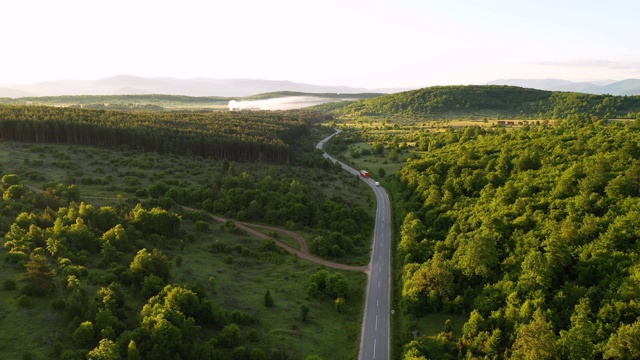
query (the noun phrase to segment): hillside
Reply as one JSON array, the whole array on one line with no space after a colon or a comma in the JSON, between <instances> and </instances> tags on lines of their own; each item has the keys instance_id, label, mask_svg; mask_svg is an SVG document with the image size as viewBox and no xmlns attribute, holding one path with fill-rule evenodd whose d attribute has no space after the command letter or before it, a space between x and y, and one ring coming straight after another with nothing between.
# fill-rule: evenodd
<instances>
[{"instance_id":1,"label":"hillside","mask_svg":"<svg viewBox=\"0 0 640 360\"><path fill-rule=\"evenodd\" d=\"M625 117L640 110L640 96L625 96L595 95L567 92L556 92L508 86L488 85L477 86L438 86L382 96L354 102L345 102L321 105L316 108L329 111L337 115L416 117L430 119L472 117L494 117L550 119L562 119L574 116Z\"/></svg>"},{"instance_id":2,"label":"hillside","mask_svg":"<svg viewBox=\"0 0 640 360\"><path fill-rule=\"evenodd\" d=\"M429 144L429 150L409 160L388 187L393 192L397 219L401 226L398 247L402 286L399 296L406 318L401 339L405 358L453 359L458 358L499 358L504 354L513 359L533 358L540 359L636 359L639 350L640 312L639 212L640 188L640 134L637 122L605 124L597 122L566 120L555 126L509 131L476 127L444 132L425 132L423 140ZM440 327L433 335L422 330L435 313L445 319L468 315L468 320L457 334L443 321L431 327Z\"/></svg>"}]
</instances>

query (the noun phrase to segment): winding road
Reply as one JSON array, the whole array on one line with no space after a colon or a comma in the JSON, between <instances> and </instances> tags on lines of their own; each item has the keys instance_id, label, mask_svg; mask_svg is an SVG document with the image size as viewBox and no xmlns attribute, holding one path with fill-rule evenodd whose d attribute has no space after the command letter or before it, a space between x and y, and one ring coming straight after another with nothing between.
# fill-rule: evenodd
<instances>
[{"instance_id":1,"label":"winding road","mask_svg":"<svg viewBox=\"0 0 640 360\"><path fill-rule=\"evenodd\" d=\"M380 359L385 360L390 358L390 318L391 314L390 303L390 292L391 286L390 282L391 224L391 211L389 197L383 188L375 185L375 179L360 177L375 193L377 202L376 219L372 246L371 259L369 266L367 292L361 335L361 340L359 356L359 360L373 360ZM355 175L360 175L360 172L337 160L325 152L323 156L335 163L339 163L343 169ZM322 150L324 144L341 131L337 129L335 133L319 142L316 147Z\"/></svg>"}]
</instances>

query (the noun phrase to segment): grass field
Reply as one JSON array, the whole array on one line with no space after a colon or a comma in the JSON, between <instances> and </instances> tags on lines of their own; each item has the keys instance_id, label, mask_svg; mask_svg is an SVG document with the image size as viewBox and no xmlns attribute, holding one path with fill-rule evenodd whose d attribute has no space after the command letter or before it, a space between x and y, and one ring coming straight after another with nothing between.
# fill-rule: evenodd
<instances>
[{"instance_id":1,"label":"grass field","mask_svg":"<svg viewBox=\"0 0 640 360\"><path fill-rule=\"evenodd\" d=\"M446 321L450 320L453 333L455 338L461 336L464 323L468 320L468 317L456 314L432 313L418 319L416 326L419 336L427 336L429 337L438 335L440 332L444 331Z\"/></svg>"},{"instance_id":2,"label":"grass field","mask_svg":"<svg viewBox=\"0 0 640 360\"><path fill-rule=\"evenodd\" d=\"M265 252L262 248L263 240L248 236L240 236L226 233L213 226L211 230L199 238L197 243L170 253L183 259L182 265L173 269L176 283L199 281L208 285L210 276L215 279L215 289L207 288L209 299L227 308L245 311L261 319L258 324L243 327L243 333L255 327L261 336L275 346L285 343L287 349L303 358L310 354L316 354L325 359L352 359L357 356L366 274L352 272L343 272L349 282L350 288L355 290L347 300L347 311L338 314L332 299L307 299L307 286L311 275L320 269L318 265L295 257L280 250ZM210 243L215 242L233 249L231 253L211 251ZM276 305L271 309L264 306L264 294L268 289L271 293ZM310 309L308 322L301 321L300 307L305 303ZM227 264L229 255L233 258L232 264ZM336 347L342 350L336 353Z\"/></svg>"}]
</instances>

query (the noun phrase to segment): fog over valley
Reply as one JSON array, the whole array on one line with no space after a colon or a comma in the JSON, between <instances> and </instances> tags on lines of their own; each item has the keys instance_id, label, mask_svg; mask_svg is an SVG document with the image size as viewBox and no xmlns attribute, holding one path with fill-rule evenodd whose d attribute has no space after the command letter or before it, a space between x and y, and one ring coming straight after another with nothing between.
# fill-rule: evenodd
<instances>
[{"instance_id":1,"label":"fog over valley","mask_svg":"<svg viewBox=\"0 0 640 360\"><path fill-rule=\"evenodd\" d=\"M230 100L228 106L230 110L245 110L249 109L260 110L283 110L298 109L330 102L348 100L346 99L325 98L310 96L292 96L288 97L274 98L269 99L259 100L242 101Z\"/></svg>"}]
</instances>

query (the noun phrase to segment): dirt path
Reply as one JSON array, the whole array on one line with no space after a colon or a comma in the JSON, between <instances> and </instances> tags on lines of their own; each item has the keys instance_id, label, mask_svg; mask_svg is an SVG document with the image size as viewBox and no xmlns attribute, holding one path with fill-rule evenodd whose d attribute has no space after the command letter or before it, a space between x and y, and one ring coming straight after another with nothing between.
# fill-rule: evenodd
<instances>
[{"instance_id":1,"label":"dirt path","mask_svg":"<svg viewBox=\"0 0 640 360\"><path fill-rule=\"evenodd\" d=\"M263 239L270 238L268 236L250 227L250 226L259 227L268 230L284 233L297 241L301 250L295 249L284 243L275 239L276 245L282 248L286 251L292 254L297 254L298 257L332 268L343 270L369 273L369 265L363 266L353 266L329 261L310 254L306 240L299 234L289 230L257 224L252 224L231 220L237 225L235 226L259 238ZM230 220L219 216L210 214L211 217L217 221L225 223ZM23 184L33 191L43 193L43 190L28 184ZM180 206L184 209L194 211L198 211L200 210L185 206Z\"/></svg>"},{"instance_id":2,"label":"dirt path","mask_svg":"<svg viewBox=\"0 0 640 360\"><path fill-rule=\"evenodd\" d=\"M369 269L369 266L355 266L337 263L326 260L313 255L309 252L306 240L300 235L292 231L284 229L262 225L246 223L232 220L236 225L236 227L262 239L270 238L268 236L248 226L259 227L268 230L284 233L297 241L300 247L300 250L295 249L288 245L275 239L276 245L282 248L289 253L294 254L301 258L336 269L352 271L356 271L368 273ZM214 215L209 215L214 219L221 222L227 222L229 219Z\"/></svg>"}]
</instances>

